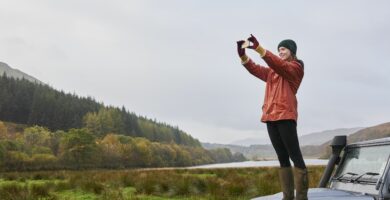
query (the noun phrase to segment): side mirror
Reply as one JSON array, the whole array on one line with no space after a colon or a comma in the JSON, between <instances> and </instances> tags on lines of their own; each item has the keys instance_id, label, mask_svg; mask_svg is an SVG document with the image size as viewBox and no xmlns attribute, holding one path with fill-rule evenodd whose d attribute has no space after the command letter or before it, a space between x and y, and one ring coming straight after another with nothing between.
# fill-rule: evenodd
<instances>
[{"instance_id":1,"label":"side mirror","mask_svg":"<svg viewBox=\"0 0 390 200\"><path fill-rule=\"evenodd\" d=\"M325 188L331 176L336 164L338 164L340 161L340 154L346 145L347 143L347 137L344 135L340 136L335 136L333 139L331 144L330 145L332 149L332 154L329 160L319 184L318 187L323 188Z\"/></svg>"},{"instance_id":2,"label":"side mirror","mask_svg":"<svg viewBox=\"0 0 390 200\"><path fill-rule=\"evenodd\" d=\"M335 136L333 139L331 144L330 145L332 149L332 153L335 154L340 154L342 150L346 145L347 143L346 138L347 140L347 137L343 135L344 136Z\"/></svg>"}]
</instances>

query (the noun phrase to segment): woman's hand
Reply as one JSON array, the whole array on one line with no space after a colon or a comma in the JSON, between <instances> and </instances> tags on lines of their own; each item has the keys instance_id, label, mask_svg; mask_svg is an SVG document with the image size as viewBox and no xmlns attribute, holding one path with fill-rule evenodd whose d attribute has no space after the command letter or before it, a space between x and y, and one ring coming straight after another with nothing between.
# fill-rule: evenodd
<instances>
[{"instance_id":1,"label":"woman's hand","mask_svg":"<svg viewBox=\"0 0 390 200\"><path fill-rule=\"evenodd\" d=\"M239 40L241 41L237 41L237 49L239 57L242 57L246 55L245 52L245 48L242 48L242 44L246 41L243 40Z\"/></svg>"},{"instance_id":2,"label":"woman's hand","mask_svg":"<svg viewBox=\"0 0 390 200\"><path fill-rule=\"evenodd\" d=\"M252 49L259 53L261 57L264 57L266 53L266 50L261 46L256 38L257 37L254 37L251 33L251 37L248 38L248 40L254 45L249 46L248 48Z\"/></svg>"},{"instance_id":3,"label":"woman's hand","mask_svg":"<svg viewBox=\"0 0 390 200\"><path fill-rule=\"evenodd\" d=\"M251 37L248 38L248 40L254 45L249 46L248 48L256 50L257 48L258 46L259 48L259 43L256 38L257 37L254 37L251 33Z\"/></svg>"}]
</instances>

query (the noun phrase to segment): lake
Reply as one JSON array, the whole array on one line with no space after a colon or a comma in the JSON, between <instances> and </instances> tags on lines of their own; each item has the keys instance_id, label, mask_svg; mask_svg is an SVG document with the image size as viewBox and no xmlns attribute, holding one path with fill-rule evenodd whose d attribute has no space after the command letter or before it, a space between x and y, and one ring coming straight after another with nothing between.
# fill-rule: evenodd
<instances>
[{"instance_id":1,"label":"lake","mask_svg":"<svg viewBox=\"0 0 390 200\"><path fill-rule=\"evenodd\" d=\"M232 168L251 167L270 167L279 166L279 161L277 160L270 160L268 161L246 161L242 162L224 163L214 164L202 165L190 167L187 167L193 169L200 168ZM306 166L307 165L327 165L328 161L329 160L315 159L305 159Z\"/></svg>"}]
</instances>

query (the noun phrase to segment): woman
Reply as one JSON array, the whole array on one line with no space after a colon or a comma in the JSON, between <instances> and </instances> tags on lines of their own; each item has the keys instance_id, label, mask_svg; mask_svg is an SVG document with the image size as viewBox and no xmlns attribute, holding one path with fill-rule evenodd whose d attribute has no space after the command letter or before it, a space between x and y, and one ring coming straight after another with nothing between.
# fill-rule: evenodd
<instances>
[{"instance_id":1,"label":"woman","mask_svg":"<svg viewBox=\"0 0 390 200\"><path fill-rule=\"evenodd\" d=\"M279 177L283 194L283 200L290 200L294 199L294 182L296 190L296 200L306 200L308 187L308 172L300 150L297 134L297 103L296 94L303 78L304 74L304 63L296 57L297 45L293 40L283 40L278 46L279 57L273 54L261 46L255 37L252 35L248 39L252 44L249 48L254 50L260 54L261 58L267 63L269 67L262 66L254 63L245 53L245 48L242 47L244 41L242 40L237 42L238 53L245 68L253 75L266 82L266 87L264 103L262 108L263 114L261 118L262 122L266 123L269 136L272 144L277 154L280 164ZM290 162L290 157L294 164L294 169L293 171Z\"/></svg>"}]
</instances>

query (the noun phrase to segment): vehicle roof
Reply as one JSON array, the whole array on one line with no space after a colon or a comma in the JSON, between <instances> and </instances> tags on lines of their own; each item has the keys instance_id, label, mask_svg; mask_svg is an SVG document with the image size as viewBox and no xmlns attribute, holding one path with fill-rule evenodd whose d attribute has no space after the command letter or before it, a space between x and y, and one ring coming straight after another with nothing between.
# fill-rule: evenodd
<instances>
[{"instance_id":1,"label":"vehicle roof","mask_svg":"<svg viewBox=\"0 0 390 200\"><path fill-rule=\"evenodd\" d=\"M385 137L387 138L383 138L371 140L364 141L348 144L347 147L353 147L368 146L385 145L389 145L390 143L390 137Z\"/></svg>"}]
</instances>

